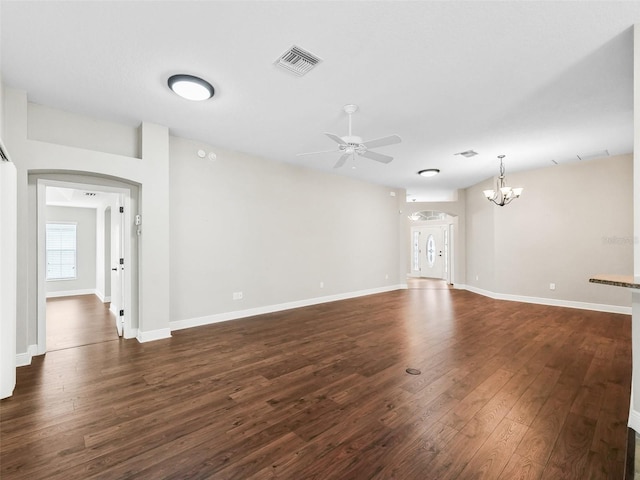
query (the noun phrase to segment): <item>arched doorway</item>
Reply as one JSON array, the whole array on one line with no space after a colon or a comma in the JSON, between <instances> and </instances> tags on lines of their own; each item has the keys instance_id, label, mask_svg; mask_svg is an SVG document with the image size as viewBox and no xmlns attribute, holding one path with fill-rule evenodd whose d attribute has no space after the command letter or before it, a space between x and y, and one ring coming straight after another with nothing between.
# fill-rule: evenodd
<instances>
[{"instance_id":1,"label":"arched doorway","mask_svg":"<svg viewBox=\"0 0 640 480\"><path fill-rule=\"evenodd\" d=\"M96 271L96 283L103 282L101 297L108 291L114 317L113 328L126 338L135 338L138 330L138 290L137 286L138 272L137 237L134 222L138 208L138 190L136 186L117 179L110 179L89 174L57 173L30 173L29 184L33 186L36 210L32 224L35 229L37 268L37 355L47 352L47 265L46 258L47 188L54 188L96 192L112 200L108 206L104 205L96 225L103 239L100 250L102 255L93 259L103 268ZM110 222L109 229L104 224L108 218ZM104 238L107 233L110 239ZM107 246L110 251L106 253Z\"/></svg>"}]
</instances>

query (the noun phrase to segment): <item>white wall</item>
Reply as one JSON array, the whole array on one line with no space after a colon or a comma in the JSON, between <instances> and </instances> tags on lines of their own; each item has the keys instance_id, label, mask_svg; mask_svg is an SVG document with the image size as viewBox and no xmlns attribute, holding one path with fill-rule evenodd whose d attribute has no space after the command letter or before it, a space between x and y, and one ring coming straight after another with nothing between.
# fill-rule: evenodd
<instances>
[{"instance_id":1,"label":"white wall","mask_svg":"<svg viewBox=\"0 0 640 480\"><path fill-rule=\"evenodd\" d=\"M15 229L17 201L16 192L16 170L13 164L0 162L0 304L0 398L5 398L11 395L15 387L16 375L15 368L16 364L15 345L16 285L16 254L17 250ZM4 120L4 86L2 82L2 75L0 71L0 139L5 139Z\"/></svg>"},{"instance_id":2,"label":"white wall","mask_svg":"<svg viewBox=\"0 0 640 480\"><path fill-rule=\"evenodd\" d=\"M588 279L597 273L630 274L633 263L633 168L631 154L615 157L556 166L530 171L507 174L507 184L525 187L522 197L501 208L487 201L481 192L492 183L492 179L467 189L467 284L472 287L505 296L547 299L552 303L567 304L608 310L605 306L613 306L612 311L629 311L632 296L627 290L588 283ZM549 283L556 283L556 290L549 290Z\"/></svg>"},{"instance_id":3,"label":"white wall","mask_svg":"<svg viewBox=\"0 0 640 480\"><path fill-rule=\"evenodd\" d=\"M399 200L403 195L390 196L391 189L237 153L215 149L218 160L199 159L197 149L212 150L199 143L171 136L170 140L171 296L171 318L175 326L212 320L221 314L275 306L325 297L383 288L395 288L405 280L400 277ZM233 292L243 292L243 300L233 300Z\"/></svg>"},{"instance_id":4,"label":"white wall","mask_svg":"<svg viewBox=\"0 0 640 480\"><path fill-rule=\"evenodd\" d=\"M67 280L46 281L46 287L47 297L96 293L96 259L97 255L96 244L96 208L85 208L54 206L46 206L46 223L76 223L76 278Z\"/></svg>"},{"instance_id":5,"label":"white wall","mask_svg":"<svg viewBox=\"0 0 640 480\"><path fill-rule=\"evenodd\" d=\"M126 157L141 158L140 149L140 133L137 127L123 125L73 113L66 112L45 106L32 103L27 103L28 115L27 135L29 139L49 143L120 155Z\"/></svg>"},{"instance_id":6,"label":"white wall","mask_svg":"<svg viewBox=\"0 0 640 480\"><path fill-rule=\"evenodd\" d=\"M495 208L499 208L488 202L482 194L482 190L492 187L493 178L466 189L465 203L467 246L466 258L467 286L474 289L479 289L490 292L496 292L495 277L496 260L495 255L495 226L494 222Z\"/></svg>"},{"instance_id":7,"label":"white wall","mask_svg":"<svg viewBox=\"0 0 640 480\"><path fill-rule=\"evenodd\" d=\"M634 29L634 171L633 175L634 181L634 254L633 271L636 284L640 282L640 24L635 24ZM632 293L632 356L633 360L632 371L632 389L630 407L629 426L640 433L640 299L640 290L635 289Z\"/></svg>"},{"instance_id":8,"label":"white wall","mask_svg":"<svg viewBox=\"0 0 640 480\"><path fill-rule=\"evenodd\" d=\"M103 205L96 209L96 295L104 302L110 302L111 298L111 267L111 215L112 207Z\"/></svg>"},{"instance_id":9,"label":"white wall","mask_svg":"<svg viewBox=\"0 0 640 480\"><path fill-rule=\"evenodd\" d=\"M17 265L16 261L17 243L17 237L15 227L17 221L16 212L17 205L16 182L16 167L11 163L0 161L0 263L1 267L0 272L0 398L5 398L11 395L14 389L16 380L16 340L16 277Z\"/></svg>"}]
</instances>

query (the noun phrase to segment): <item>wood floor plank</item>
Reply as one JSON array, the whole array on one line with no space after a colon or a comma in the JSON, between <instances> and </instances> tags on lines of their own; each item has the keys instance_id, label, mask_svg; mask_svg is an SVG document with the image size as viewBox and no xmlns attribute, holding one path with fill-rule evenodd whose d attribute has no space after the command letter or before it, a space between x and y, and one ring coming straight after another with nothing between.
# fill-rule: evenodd
<instances>
[{"instance_id":1,"label":"wood floor plank","mask_svg":"<svg viewBox=\"0 0 640 480\"><path fill-rule=\"evenodd\" d=\"M507 417L529 426L537 416L539 411L547 400L557 381L561 373L559 370L545 367L538 375L533 382L508 413Z\"/></svg>"},{"instance_id":2,"label":"wood floor plank","mask_svg":"<svg viewBox=\"0 0 640 480\"><path fill-rule=\"evenodd\" d=\"M485 479L492 480L497 478L508 463L512 455L528 428L528 427L512 420L504 419L496 428L487 439L472 458L461 473L459 479Z\"/></svg>"},{"instance_id":3,"label":"wood floor plank","mask_svg":"<svg viewBox=\"0 0 640 480\"><path fill-rule=\"evenodd\" d=\"M514 453L511 457L508 463L503 470L497 480L512 480L516 479L521 480L538 480L542 478L544 467L541 465L534 462L527 458Z\"/></svg>"},{"instance_id":4,"label":"wood floor plank","mask_svg":"<svg viewBox=\"0 0 640 480\"><path fill-rule=\"evenodd\" d=\"M481 410L502 388L513 376L513 372L499 368L494 374L478 386L440 421L460 431L480 409Z\"/></svg>"},{"instance_id":5,"label":"wood floor plank","mask_svg":"<svg viewBox=\"0 0 640 480\"><path fill-rule=\"evenodd\" d=\"M170 338L148 343L104 337L96 342L54 350L18 369L15 396L0 401L0 478L46 480L196 478L360 480L434 480L468 478L526 479L581 478L618 478L623 470L631 371L630 316L494 300L465 291L443 288L412 288L177 331ZM101 303L81 313L86 297L56 304L68 325L85 322L77 337L88 339L87 325L111 329L112 320ZM420 376L405 373L408 366L422 370ZM74 333L64 332L65 343Z\"/></svg>"},{"instance_id":6,"label":"wood floor plank","mask_svg":"<svg viewBox=\"0 0 640 480\"><path fill-rule=\"evenodd\" d=\"M571 404L577 393L577 387L556 384L553 391L534 420L518 448L516 453L527 457L534 462L539 464L546 465L550 457L553 452L556 441L561 432L570 409Z\"/></svg>"},{"instance_id":7,"label":"wood floor plank","mask_svg":"<svg viewBox=\"0 0 640 480\"><path fill-rule=\"evenodd\" d=\"M592 442L595 430L595 421L587 417L569 413L551 456L543 474L546 478L569 479L575 479L584 478L584 470L588 461L589 453L589 448Z\"/></svg>"},{"instance_id":8,"label":"wood floor plank","mask_svg":"<svg viewBox=\"0 0 640 480\"><path fill-rule=\"evenodd\" d=\"M429 478L430 464L435 457L458 432L454 429L440 422L435 421L428 428L421 431L418 436L409 440L397 448L398 451L388 455L389 458L382 459L379 470L371 477L382 480L400 480L410 478Z\"/></svg>"}]
</instances>

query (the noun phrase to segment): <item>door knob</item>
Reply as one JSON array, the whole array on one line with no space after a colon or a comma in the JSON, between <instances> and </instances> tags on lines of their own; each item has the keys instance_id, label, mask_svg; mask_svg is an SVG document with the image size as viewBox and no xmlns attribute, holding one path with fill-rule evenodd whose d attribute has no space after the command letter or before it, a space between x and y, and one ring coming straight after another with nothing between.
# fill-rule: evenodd
<instances>
[{"instance_id":1,"label":"door knob","mask_svg":"<svg viewBox=\"0 0 640 480\"><path fill-rule=\"evenodd\" d=\"M114 271L117 271L117 268L113 268L110 270Z\"/></svg>"}]
</instances>

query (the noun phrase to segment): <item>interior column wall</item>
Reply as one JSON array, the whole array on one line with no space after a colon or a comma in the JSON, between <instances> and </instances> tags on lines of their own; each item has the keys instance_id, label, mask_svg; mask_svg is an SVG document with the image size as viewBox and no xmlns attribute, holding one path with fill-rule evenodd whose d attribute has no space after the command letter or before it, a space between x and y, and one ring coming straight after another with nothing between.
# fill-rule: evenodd
<instances>
[{"instance_id":1,"label":"interior column wall","mask_svg":"<svg viewBox=\"0 0 640 480\"><path fill-rule=\"evenodd\" d=\"M0 398L5 398L12 395L16 381L16 322L16 281L17 265L16 261L17 239L15 228L17 217L16 169L13 163L0 161L0 263L2 267L0 271Z\"/></svg>"},{"instance_id":2,"label":"interior column wall","mask_svg":"<svg viewBox=\"0 0 640 480\"><path fill-rule=\"evenodd\" d=\"M640 24L635 24L634 29L634 160L633 180L634 184L633 200L634 206L634 250L633 271L636 284L640 282ZM632 387L630 407L629 424L636 432L640 432L640 291L633 289L632 298Z\"/></svg>"},{"instance_id":3,"label":"interior column wall","mask_svg":"<svg viewBox=\"0 0 640 480\"><path fill-rule=\"evenodd\" d=\"M17 243L16 225L17 221L17 186L16 168L13 163L0 161L0 263L1 267L0 272L0 398L5 398L12 395L16 381L16 329ZM5 126L5 91L0 72L0 139L3 144L6 137ZM11 157L10 153L5 145L6 153Z\"/></svg>"}]
</instances>

